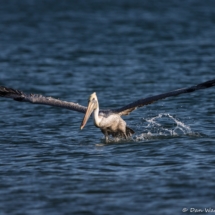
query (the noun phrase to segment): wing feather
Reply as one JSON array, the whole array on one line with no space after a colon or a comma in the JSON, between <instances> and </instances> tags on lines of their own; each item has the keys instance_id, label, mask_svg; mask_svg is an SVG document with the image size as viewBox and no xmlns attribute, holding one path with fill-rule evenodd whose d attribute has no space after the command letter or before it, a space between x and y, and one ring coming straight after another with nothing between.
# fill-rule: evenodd
<instances>
[{"instance_id":1,"label":"wing feather","mask_svg":"<svg viewBox=\"0 0 215 215\"><path fill-rule=\"evenodd\" d=\"M72 103L74 102L68 102L57 99L55 99L51 97L46 97L41 95L33 94L26 94L21 91L10 88L4 87L5 86L0 86L0 96L2 97L11 98L17 101L24 102L28 102L34 104L40 104L45 105L54 106L66 109L68 109L83 113L86 113L87 108L78 104Z\"/></svg>"},{"instance_id":2,"label":"wing feather","mask_svg":"<svg viewBox=\"0 0 215 215\"><path fill-rule=\"evenodd\" d=\"M121 115L127 115L138 107L142 107L143 106L148 105L155 102L156 101L167 98L168 97L177 96L184 93L189 93L193 92L197 90L208 88L214 86L215 86L215 79L208 81L191 87L179 89L169 92L146 98L143 98L136 101L127 105L122 107L123 108L113 109L112 111Z\"/></svg>"},{"instance_id":3,"label":"wing feather","mask_svg":"<svg viewBox=\"0 0 215 215\"><path fill-rule=\"evenodd\" d=\"M46 97L41 95L33 94L26 94L21 91L10 88L4 87L5 86L0 86L0 96L2 97L11 98L17 101L24 102L28 102L34 104L40 104L45 105L54 106L67 109L72 110L83 113L86 113L87 107L76 104L72 102L68 102L57 99L55 99L51 97ZM116 109L112 109L100 110L100 114L103 114L108 115L112 113L123 115L127 115L131 112L138 108L143 106L148 105L162 99L173 96L177 96L184 93L189 93L193 92L197 90L208 88L214 86L215 86L215 79L208 81L191 87L185 88L180 89L150 97L140 99L121 108Z\"/></svg>"}]
</instances>

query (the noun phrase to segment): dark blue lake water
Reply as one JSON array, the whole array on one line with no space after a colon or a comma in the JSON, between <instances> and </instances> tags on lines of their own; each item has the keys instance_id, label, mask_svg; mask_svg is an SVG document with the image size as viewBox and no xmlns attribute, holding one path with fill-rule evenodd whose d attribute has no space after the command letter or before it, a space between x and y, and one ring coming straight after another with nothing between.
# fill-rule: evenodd
<instances>
[{"instance_id":1,"label":"dark blue lake water","mask_svg":"<svg viewBox=\"0 0 215 215\"><path fill-rule=\"evenodd\" d=\"M103 135L90 119L84 129L80 131L83 114L64 109L18 102L0 97L0 215L49 214L53 215L66 214L153 214L187 214L193 208L197 210L215 209L215 129L214 88L204 90L166 99L138 109L123 118L136 133L130 140L111 139L107 145ZM96 92L99 100L100 107L104 109L120 107L141 98L197 84L215 78L215 1L190 0L186 1L141 1L137 0L101 1L65 1L7 0L0 3L0 85L22 90L26 93L35 93L53 97L87 106L89 94ZM187 208L188 212L183 213L182 208Z\"/></svg>"}]
</instances>

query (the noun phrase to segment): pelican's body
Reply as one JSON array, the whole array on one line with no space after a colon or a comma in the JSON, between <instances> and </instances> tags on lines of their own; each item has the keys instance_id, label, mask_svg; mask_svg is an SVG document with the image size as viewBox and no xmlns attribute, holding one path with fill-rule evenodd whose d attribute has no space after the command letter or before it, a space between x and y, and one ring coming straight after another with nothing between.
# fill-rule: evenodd
<instances>
[{"instance_id":1,"label":"pelican's body","mask_svg":"<svg viewBox=\"0 0 215 215\"><path fill-rule=\"evenodd\" d=\"M158 100L173 96L176 96L180 94L186 93L190 93L194 91L211 87L215 85L215 79L209 81L190 87L180 89L172 91L167 93L163 93L158 95L140 99L136 101L117 109L113 109L99 110L99 104L98 99L95 92L89 98L88 108L75 103L71 102L62 101L51 97L46 97L39 95L30 94L26 94L21 91L6 87L0 86L0 96L3 97L11 98L17 101L24 102L29 102L35 104L41 104L46 105L55 106L68 109L83 113L85 113L85 116L81 125L82 130L87 121L93 112L93 118L95 126L101 129L102 132L105 136L107 141L109 134L116 138L117 136L126 138L131 135L135 133L132 129L126 126L126 122L120 117L123 115L127 115L138 107L142 107L142 106L150 104Z\"/></svg>"},{"instance_id":2,"label":"pelican's body","mask_svg":"<svg viewBox=\"0 0 215 215\"><path fill-rule=\"evenodd\" d=\"M132 129L126 126L126 122L117 114L113 114L105 116L99 116L101 120L99 124L99 126L97 122L95 122L95 112L93 116L94 120L94 125L99 128L100 128L103 134L105 135L106 139L107 139L109 135L112 135L114 137L123 137L127 138L127 136L130 136L135 133Z\"/></svg>"}]
</instances>

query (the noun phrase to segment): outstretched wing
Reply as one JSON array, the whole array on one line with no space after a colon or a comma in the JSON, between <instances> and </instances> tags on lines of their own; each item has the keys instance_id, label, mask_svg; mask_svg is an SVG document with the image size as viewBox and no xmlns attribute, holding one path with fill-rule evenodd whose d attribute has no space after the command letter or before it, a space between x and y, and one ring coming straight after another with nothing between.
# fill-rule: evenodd
<instances>
[{"instance_id":1,"label":"outstretched wing","mask_svg":"<svg viewBox=\"0 0 215 215\"><path fill-rule=\"evenodd\" d=\"M141 106L147 105L159 100L164 99L168 97L175 96L185 93L190 93L197 90L208 88L214 86L215 86L215 79L208 81L191 87L185 88L180 89L169 92L146 98L140 99L121 108L116 109L112 110L112 111L121 115L127 115L138 107L143 107Z\"/></svg>"},{"instance_id":2,"label":"outstretched wing","mask_svg":"<svg viewBox=\"0 0 215 215\"><path fill-rule=\"evenodd\" d=\"M29 102L33 104L40 104L45 105L54 106L66 109L68 109L83 113L86 113L87 108L78 104L76 104L72 102L60 101L62 100L55 99L51 97L45 97L41 95L33 94L26 94L21 91L10 88L4 87L5 86L0 86L0 96L2 97L11 98L17 101L24 102Z\"/></svg>"}]
</instances>

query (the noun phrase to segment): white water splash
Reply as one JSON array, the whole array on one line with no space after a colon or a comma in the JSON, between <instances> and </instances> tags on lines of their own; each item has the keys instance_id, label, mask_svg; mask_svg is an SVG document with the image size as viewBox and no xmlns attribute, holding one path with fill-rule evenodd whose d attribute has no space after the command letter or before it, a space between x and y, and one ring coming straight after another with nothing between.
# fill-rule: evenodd
<instances>
[{"instance_id":1,"label":"white water splash","mask_svg":"<svg viewBox=\"0 0 215 215\"><path fill-rule=\"evenodd\" d=\"M150 119L145 119L145 121L147 124L145 127L144 131L141 135L137 136L136 136L135 140L150 139L152 139L160 137L172 136L187 135L192 135L193 133L188 125L186 125L182 122L176 119L172 116L170 114L162 113L164 114L159 114L159 115ZM196 135L197 134L193 135L196 136Z\"/></svg>"}]
</instances>

